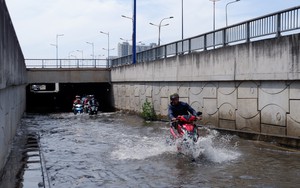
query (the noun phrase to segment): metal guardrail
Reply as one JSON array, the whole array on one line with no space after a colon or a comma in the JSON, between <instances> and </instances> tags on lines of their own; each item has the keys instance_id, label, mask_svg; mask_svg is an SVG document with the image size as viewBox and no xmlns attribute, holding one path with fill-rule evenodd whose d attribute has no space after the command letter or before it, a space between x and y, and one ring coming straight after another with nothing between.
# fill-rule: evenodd
<instances>
[{"instance_id":1,"label":"metal guardrail","mask_svg":"<svg viewBox=\"0 0 300 188\"><path fill-rule=\"evenodd\" d=\"M136 54L136 63L147 62L182 54L186 54L198 51L203 51L223 47L228 45L232 45L270 38L280 37L282 35L286 35L298 33L300 32L300 6L292 8L260 17L240 23L223 28L210 32L193 37L171 43L140 52ZM132 64L132 55L129 55L111 60L112 67L114 67L128 64Z\"/></svg>"},{"instance_id":2,"label":"metal guardrail","mask_svg":"<svg viewBox=\"0 0 300 188\"><path fill-rule=\"evenodd\" d=\"M26 68L108 68L107 61L107 59L25 59Z\"/></svg>"}]
</instances>

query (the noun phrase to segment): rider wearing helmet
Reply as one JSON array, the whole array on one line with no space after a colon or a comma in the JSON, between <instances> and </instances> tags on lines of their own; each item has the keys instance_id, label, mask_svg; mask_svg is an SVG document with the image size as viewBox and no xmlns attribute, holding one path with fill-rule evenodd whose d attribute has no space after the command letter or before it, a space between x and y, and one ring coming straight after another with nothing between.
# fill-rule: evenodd
<instances>
[{"instance_id":1,"label":"rider wearing helmet","mask_svg":"<svg viewBox=\"0 0 300 188\"><path fill-rule=\"evenodd\" d=\"M173 93L175 94L170 95L170 101L171 101L168 107L168 115L170 119L172 122L176 121L176 117L180 115L187 115L191 114L197 117L197 119L201 119L198 115L196 111L188 104L184 102L180 101L179 100L179 96L177 93ZM176 124L174 123L171 124L176 128L177 128Z\"/></svg>"},{"instance_id":2,"label":"rider wearing helmet","mask_svg":"<svg viewBox=\"0 0 300 188\"><path fill-rule=\"evenodd\" d=\"M97 106L98 107L99 106L99 102L97 100L94 95L91 95L89 96L90 98L88 102L89 106Z\"/></svg>"},{"instance_id":3,"label":"rider wearing helmet","mask_svg":"<svg viewBox=\"0 0 300 188\"><path fill-rule=\"evenodd\" d=\"M76 94L75 99L73 102L73 106L72 110L74 110L75 105L78 104L82 104L82 102L79 95L77 95Z\"/></svg>"}]
</instances>

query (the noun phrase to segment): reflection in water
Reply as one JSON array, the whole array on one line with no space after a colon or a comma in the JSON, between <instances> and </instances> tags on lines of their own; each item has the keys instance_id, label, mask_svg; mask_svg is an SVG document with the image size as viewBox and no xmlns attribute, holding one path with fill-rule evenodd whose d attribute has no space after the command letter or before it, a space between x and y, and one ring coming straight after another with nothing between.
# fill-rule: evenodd
<instances>
[{"instance_id":1,"label":"reflection in water","mask_svg":"<svg viewBox=\"0 0 300 188\"><path fill-rule=\"evenodd\" d=\"M93 117L85 114L75 116L71 113L39 115L30 115L22 119L28 130L40 134L41 151L45 159L45 164L51 187L175 187L295 187L299 182L300 168L299 153L280 150L267 143L243 140L231 135L221 135L218 131L202 128L207 134L200 138L193 149L191 156L182 155L177 152L176 144L170 144L170 136L168 124L161 122L146 123L137 116L118 113L104 113Z\"/></svg>"}]
</instances>

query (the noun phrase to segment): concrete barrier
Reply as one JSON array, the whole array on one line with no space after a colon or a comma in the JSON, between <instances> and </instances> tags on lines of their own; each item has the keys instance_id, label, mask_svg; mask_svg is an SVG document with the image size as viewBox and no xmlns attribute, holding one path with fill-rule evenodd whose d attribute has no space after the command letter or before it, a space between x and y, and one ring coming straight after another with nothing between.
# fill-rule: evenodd
<instances>
[{"instance_id":1,"label":"concrete barrier","mask_svg":"<svg viewBox=\"0 0 300 188\"><path fill-rule=\"evenodd\" d=\"M0 152L0 174L9 154L12 142L19 124L20 119L25 110L26 96L26 91L25 89L27 81L26 69L23 55L11 20L4 0L0 0L0 60Z\"/></svg>"}]
</instances>

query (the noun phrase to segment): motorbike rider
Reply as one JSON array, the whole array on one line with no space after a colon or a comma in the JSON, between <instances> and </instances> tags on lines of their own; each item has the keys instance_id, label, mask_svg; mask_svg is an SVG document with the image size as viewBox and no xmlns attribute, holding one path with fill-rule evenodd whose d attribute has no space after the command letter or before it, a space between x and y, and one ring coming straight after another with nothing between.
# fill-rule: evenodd
<instances>
[{"instance_id":1,"label":"motorbike rider","mask_svg":"<svg viewBox=\"0 0 300 188\"><path fill-rule=\"evenodd\" d=\"M196 111L187 103L180 101L179 100L179 96L177 93L173 93L175 94L170 95L170 101L171 101L168 107L168 115L171 121L171 125L176 129L177 129L177 125L178 125L176 121L177 116L182 115L187 115L191 114L197 117L198 120L201 120L201 117L199 117Z\"/></svg>"},{"instance_id":2,"label":"motorbike rider","mask_svg":"<svg viewBox=\"0 0 300 188\"><path fill-rule=\"evenodd\" d=\"M90 95L90 98L88 102L89 106L89 107L94 106L99 107L99 101L98 103L97 99L95 99L94 95Z\"/></svg>"},{"instance_id":3,"label":"motorbike rider","mask_svg":"<svg viewBox=\"0 0 300 188\"><path fill-rule=\"evenodd\" d=\"M74 102L73 100L73 105L72 110L76 109L75 108L75 105L78 104L82 104L82 102L79 95L76 95L75 98Z\"/></svg>"},{"instance_id":4,"label":"motorbike rider","mask_svg":"<svg viewBox=\"0 0 300 188\"><path fill-rule=\"evenodd\" d=\"M90 95L87 95L83 101L84 109L85 113L89 112L88 111L89 103L90 99Z\"/></svg>"}]
</instances>

